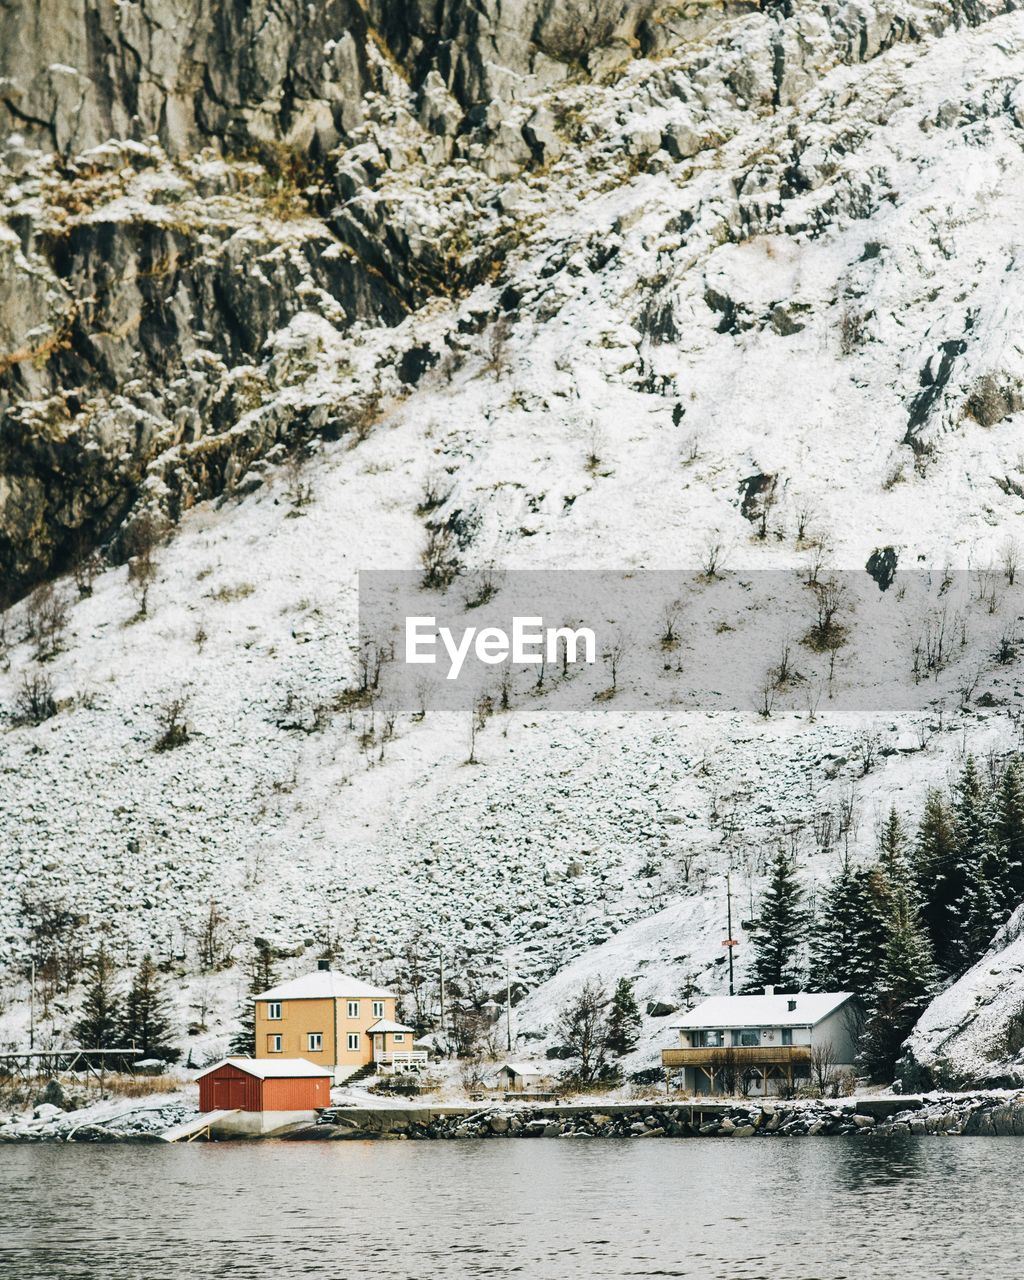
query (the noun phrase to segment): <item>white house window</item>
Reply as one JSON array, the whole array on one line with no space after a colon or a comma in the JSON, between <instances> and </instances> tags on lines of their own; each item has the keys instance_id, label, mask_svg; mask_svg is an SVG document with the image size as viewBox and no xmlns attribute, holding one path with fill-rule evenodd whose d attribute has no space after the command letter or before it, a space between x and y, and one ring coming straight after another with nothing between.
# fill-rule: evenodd
<instances>
[{"instance_id":1,"label":"white house window","mask_svg":"<svg viewBox=\"0 0 1024 1280\"><path fill-rule=\"evenodd\" d=\"M359 1051L360 1047L360 1037L359 1033L349 1033L347 1036L347 1047L349 1051Z\"/></svg>"},{"instance_id":2,"label":"white house window","mask_svg":"<svg viewBox=\"0 0 1024 1280\"><path fill-rule=\"evenodd\" d=\"M781 1032L781 1044L784 1046L792 1046L793 1042L793 1033L792 1028L783 1028Z\"/></svg>"},{"instance_id":3,"label":"white house window","mask_svg":"<svg viewBox=\"0 0 1024 1280\"><path fill-rule=\"evenodd\" d=\"M347 1002L347 1016L350 1018L359 1018L359 1001L355 1000L351 1000Z\"/></svg>"},{"instance_id":4,"label":"white house window","mask_svg":"<svg viewBox=\"0 0 1024 1280\"><path fill-rule=\"evenodd\" d=\"M307 1033L307 1051L312 1052L317 1052L322 1051L323 1045L323 1033Z\"/></svg>"},{"instance_id":5,"label":"white house window","mask_svg":"<svg viewBox=\"0 0 1024 1280\"><path fill-rule=\"evenodd\" d=\"M282 1007L280 1002L271 1002L267 1004L267 1020L281 1020L282 1016Z\"/></svg>"},{"instance_id":6,"label":"white house window","mask_svg":"<svg viewBox=\"0 0 1024 1280\"><path fill-rule=\"evenodd\" d=\"M722 1047L724 1043L724 1032L720 1030L708 1030L700 1032L701 1047Z\"/></svg>"},{"instance_id":7,"label":"white house window","mask_svg":"<svg viewBox=\"0 0 1024 1280\"><path fill-rule=\"evenodd\" d=\"M394 1033L393 1039L395 1043L404 1043L405 1039L405 1033Z\"/></svg>"},{"instance_id":8,"label":"white house window","mask_svg":"<svg viewBox=\"0 0 1024 1280\"><path fill-rule=\"evenodd\" d=\"M268 1035L267 1042L268 1052L273 1053L278 1053L282 1052L282 1035Z\"/></svg>"},{"instance_id":9,"label":"white house window","mask_svg":"<svg viewBox=\"0 0 1024 1280\"><path fill-rule=\"evenodd\" d=\"M375 1018L383 1018L384 1014L384 1001L372 1001L372 1013Z\"/></svg>"},{"instance_id":10,"label":"white house window","mask_svg":"<svg viewBox=\"0 0 1024 1280\"><path fill-rule=\"evenodd\" d=\"M733 1045L739 1047L751 1047L758 1046L761 1040L760 1031L756 1029L740 1029L733 1031L732 1036Z\"/></svg>"}]
</instances>

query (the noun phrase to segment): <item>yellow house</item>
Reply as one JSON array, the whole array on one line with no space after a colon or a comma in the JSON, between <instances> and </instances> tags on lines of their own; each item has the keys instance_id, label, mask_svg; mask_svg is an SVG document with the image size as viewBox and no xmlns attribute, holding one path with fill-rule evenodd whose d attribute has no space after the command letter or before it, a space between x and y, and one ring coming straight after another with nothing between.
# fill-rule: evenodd
<instances>
[{"instance_id":1,"label":"yellow house","mask_svg":"<svg viewBox=\"0 0 1024 1280\"><path fill-rule=\"evenodd\" d=\"M411 1055L414 1030L395 1021L395 994L368 984L347 974L333 972L321 961L321 969L276 986L255 996L255 1058L302 1058L331 1070L334 1083L339 1083L373 1061L391 1066Z\"/></svg>"}]
</instances>

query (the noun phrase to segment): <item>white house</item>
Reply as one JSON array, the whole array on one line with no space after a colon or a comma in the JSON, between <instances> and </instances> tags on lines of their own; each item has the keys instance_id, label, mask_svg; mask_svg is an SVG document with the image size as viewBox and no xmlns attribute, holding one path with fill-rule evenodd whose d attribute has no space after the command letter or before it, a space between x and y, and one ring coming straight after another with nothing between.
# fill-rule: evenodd
<instances>
[{"instance_id":1,"label":"white house","mask_svg":"<svg viewBox=\"0 0 1024 1280\"><path fill-rule=\"evenodd\" d=\"M762 995L710 997L673 1025L679 1032L679 1048L662 1050L663 1065L668 1075L676 1077L684 1090L696 1094L743 1091L754 1096L780 1093L809 1080L813 1070L834 1073L853 1068L857 1019L856 997L849 993L809 993L777 994L769 986Z\"/></svg>"},{"instance_id":2,"label":"white house","mask_svg":"<svg viewBox=\"0 0 1024 1280\"><path fill-rule=\"evenodd\" d=\"M512 1092L528 1092L543 1089L550 1081L550 1071L536 1064L504 1063L497 1073L498 1086Z\"/></svg>"}]
</instances>

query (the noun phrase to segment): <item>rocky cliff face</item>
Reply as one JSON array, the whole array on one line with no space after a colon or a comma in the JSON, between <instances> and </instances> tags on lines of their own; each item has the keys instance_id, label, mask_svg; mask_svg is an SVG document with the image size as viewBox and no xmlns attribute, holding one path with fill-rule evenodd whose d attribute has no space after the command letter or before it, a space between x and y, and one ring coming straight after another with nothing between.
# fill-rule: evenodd
<instances>
[{"instance_id":1,"label":"rocky cliff face","mask_svg":"<svg viewBox=\"0 0 1024 1280\"><path fill-rule=\"evenodd\" d=\"M505 276L500 308L482 299L468 325L481 332L526 301L505 267L510 253L579 193L581 155L594 181L615 188L648 167L703 165L753 119L787 121L714 197L683 189L677 230L686 246L710 217L712 237L736 241L778 230L786 203L825 184L831 198L814 212L817 232L835 218L877 207L881 185L836 173L838 150L824 151L791 114L813 86L836 65L869 62L889 48L990 19L1014 6L1010 0L835 5L722 3L660 5L644 0L461 4L335 1L327 5L155 2L117 5L80 0L69 5L14 3L0 11L0 131L4 131L0 305L0 572L8 597L69 562L81 547L102 542L117 554L119 527L140 504L156 504L171 522L196 499L224 491L268 448L320 430L366 429L386 394L379 378L336 387L335 403L316 412L270 405L267 342L301 311L317 313L339 332L393 325L435 300L449 301ZM951 334L930 362L906 436L914 448L968 338ZM976 396L980 415L1001 415L1022 397L1015 371L995 370ZM703 293L727 333L749 326L748 305L715 278ZM642 328L678 332L667 290L641 318ZM414 325L397 341L410 353L400 386L420 364ZM771 313L779 333L802 323L786 298ZM867 120L845 126L842 147L855 149ZM614 255L614 241L585 249L591 263ZM524 182L541 200L524 212ZM559 160L577 181L559 181ZM676 270L665 255L658 275ZM245 416L264 407L258 426Z\"/></svg>"},{"instance_id":2,"label":"rocky cliff face","mask_svg":"<svg viewBox=\"0 0 1024 1280\"><path fill-rule=\"evenodd\" d=\"M318 306L334 326L390 324L453 282L454 256L397 203L345 212L355 189L410 159L403 152L356 145L367 121L421 126L410 141L427 164L450 158L457 133L474 129L500 99L513 100L578 74L595 46L628 58L650 4L590 2L464 5L333 0L327 5L158 2L115 5L96 0L12 4L0 10L0 133L8 138L0 175L6 188L0 316L0 577L9 596L70 559L82 545L111 539L139 496L151 465L177 449L162 506L172 519L196 497L218 492L271 444L303 432L302 415L214 445L252 404L259 375L246 379L242 396L226 373L260 363L262 345L301 309ZM518 134L515 165L524 165L532 153ZM159 463L150 479L160 489L169 468ZM465 234L466 210L446 238ZM195 160L206 147L223 162Z\"/></svg>"}]
</instances>

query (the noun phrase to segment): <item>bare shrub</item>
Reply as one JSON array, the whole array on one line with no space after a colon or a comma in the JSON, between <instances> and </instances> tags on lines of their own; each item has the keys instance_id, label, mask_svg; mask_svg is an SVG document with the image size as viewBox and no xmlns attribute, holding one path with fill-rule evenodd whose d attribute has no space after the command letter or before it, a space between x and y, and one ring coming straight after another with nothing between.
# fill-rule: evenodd
<instances>
[{"instance_id":1,"label":"bare shrub","mask_svg":"<svg viewBox=\"0 0 1024 1280\"><path fill-rule=\"evenodd\" d=\"M616 635L603 655L603 659L607 662L611 679L611 689L613 693L616 689L618 677L621 666L631 649L631 640L627 633L620 631Z\"/></svg>"},{"instance_id":2,"label":"bare shrub","mask_svg":"<svg viewBox=\"0 0 1024 1280\"><path fill-rule=\"evenodd\" d=\"M462 568L457 555L458 544L454 534L447 524L427 525L425 546L421 554L421 563L423 570L422 584L425 588L443 590L450 586Z\"/></svg>"},{"instance_id":3,"label":"bare shrub","mask_svg":"<svg viewBox=\"0 0 1024 1280\"><path fill-rule=\"evenodd\" d=\"M867 336L866 319L864 314L846 304L841 312L838 325L840 354L844 356L849 356L865 342Z\"/></svg>"},{"instance_id":4,"label":"bare shrub","mask_svg":"<svg viewBox=\"0 0 1024 1280\"><path fill-rule=\"evenodd\" d=\"M204 973L222 967L228 958L227 923L226 918L220 913L216 901L211 899L208 904L207 912L200 926L197 937L197 946L199 966ZM205 1008L202 1021L205 1025Z\"/></svg>"},{"instance_id":5,"label":"bare shrub","mask_svg":"<svg viewBox=\"0 0 1024 1280\"><path fill-rule=\"evenodd\" d=\"M823 651L836 648L843 638L844 630L838 618L847 603L848 594L846 586L840 579L831 574L827 579L815 581L813 585L816 610L816 620L807 637L808 642L813 648Z\"/></svg>"},{"instance_id":6,"label":"bare shrub","mask_svg":"<svg viewBox=\"0 0 1024 1280\"><path fill-rule=\"evenodd\" d=\"M80 540L73 551L71 570L74 583L80 597L85 598L92 596L94 581L103 568L103 560L98 551L90 548Z\"/></svg>"},{"instance_id":7,"label":"bare shrub","mask_svg":"<svg viewBox=\"0 0 1024 1280\"><path fill-rule=\"evenodd\" d=\"M668 650L674 649L678 644L678 630L679 622L682 612L682 603L678 598L666 603L663 607L661 613L661 629L660 642L663 649Z\"/></svg>"},{"instance_id":8,"label":"bare shrub","mask_svg":"<svg viewBox=\"0 0 1024 1280\"><path fill-rule=\"evenodd\" d=\"M52 680L46 672L24 674L14 701L13 718L19 724L38 725L56 714L57 708Z\"/></svg>"},{"instance_id":9,"label":"bare shrub","mask_svg":"<svg viewBox=\"0 0 1024 1280\"><path fill-rule=\"evenodd\" d=\"M300 511L313 501L314 489L309 467L309 456L305 449L298 449L290 457L285 466L285 493L291 505L293 514Z\"/></svg>"},{"instance_id":10,"label":"bare shrub","mask_svg":"<svg viewBox=\"0 0 1024 1280\"><path fill-rule=\"evenodd\" d=\"M759 689L758 698L758 713L766 719L770 718L773 710L778 687L776 670L773 666L767 671Z\"/></svg>"},{"instance_id":11,"label":"bare shrub","mask_svg":"<svg viewBox=\"0 0 1024 1280\"><path fill-rule=\"evenodd\" d=\"M1016 539L1011 536L1006 539L1000 551L1000 562L1003 573L1009 586L1014 585L1015 577L1019 562L1020 546Z\"/></svg>"},{"instance_id":12,"label":"bare shrub","mask_svg":"<svg viewBox=\"0 0 1024 1280\"><path fill-rule=\"evenodd\" d=\"M837 1053L831 1040L812 1047L810 1053L810 1063L811 1079L820 1097L825 1097L829 1091L836 1095L837 1073Z\"/></svg>"},{"instance_id":13,"label":"bare shrub","mask_svg":"<svg viewBox=\"0 0 1024 1280\"><path fill-rule=\"evenodd\" d=\"M447 477L442 474L435 473L428 476L424 482L423 493L416 509L416 514L421 517L426 516L444 504L450 496L451 490Z\"/></svg>"},{"instance_id":14,"label":"bare shrub","mask_svg":"<svg viewBox=\"0 0 1024 1280\"><path fill-rule=\"evenodd\" d=\"M470 732L468 764L477 764L476 747L478 734L484 727L494 711L493 702L490 696L485 694L475 699L471 707L470 716Z\"/></svg>"},{"instance_id":15,"label":"bare shrub","mask_svg":"<svg viewBox=\"0 0 1024 1280\"><path fill-rule=\"evenodd\" d=\"M189 740L189 733L186 715L187 699L183 696L176 696L167 700L158 708L157 715L158 736L154 744L154 751L163 752L175 749L186 744Z\"/></svg>"},{"instance_id":16,"label":"bare shrub","mask_svg":"<svg viewBox=\"0 0 1024 1280\"><path fill-rule=\"evenodd\" d=\"M796 512L796 531L795 536L798 546L809 545L808 532L810 527L816 519L817 513L815 508L809 500L804 499L798 504Z\"/></svg>"},{"instance_id":17,"label":"bare shrub","mask_svg":"<svg viewBox=\"0 0 1024 1280\"><path fill-rule=\"evenodd\" d=\"M757 537L762 541L766 539L769 521L778 499L778 478L775 474L766 478L766 482L759 496L759 509L757 519Z\"/></svg>"},{"instance_id":18,"label":"bare shrub","mask_svg":"<svg viewBox=\"0 0 1024 1280\"><path fill-rule=\"evenodd\" d=\"M587 452L585 458L585 469L592 477L596 477L603 464L604 437L599 429L595 427L590 432L587 443Z\"/></svg>"},{"instance_id":19,"label":"bare shrub","mask_svg":"<svg viewBox=\"0 0 1024 1280\"><path fill-rule=\"evenodd\" d=\"M474 574L470 591L466 594L465 603L467 609L474 609L485 605L497 595L500 589L500 581L501 575L493 565L488 565Z\"/></svg>"},{"instance_id":20,"label":"bare shrub","mask_svg":"<svg viewBox=\"0 0 1024 1280\"><path fill-rule=\"evenodd\" d=\"M702 575L709 582L721 576L725 554L725 547L723 542L717 534L712 534L706 539L700 559Z\"/></svg>"},{"instance_id":21,"label":"bare shrub","mask_svg":"<svg viewBox=\"0 0 1024 1280\"><path fill-rule=\"evenodd\" d=\"M135 519L125 534L124 544L129 557L128 568L128 583L137 604L139 619L147 617L149 593L157 572L156 552L161 534L161 528L152 515L145 513Z\"/></svg>"},{"instance_id":22,"label":"bare shrub","mask_svg":"<svg viewBox=\"0 0 1024 1280\"><path fill-rule=\"evenodd\" d=\"M52 657L63 648L70 617L69 604L64 593L52 584L47 583L38 588L29 600L26 612L26 622L29 635L35 645L35 659L43 661Z\"/></svg>"},{"instance_id":23,"label":"bare shrub","mask_svg":"<svg viewBox=\"0 0 1024 1280\"><path fill-rule=\"evenodd\" d=\"M496 378L500 378L508 372L510 365L509 341L514 327L510 315L501 315L489 328L486 340L486 360L485 369Z\"/></svg>"}]
</instances>

